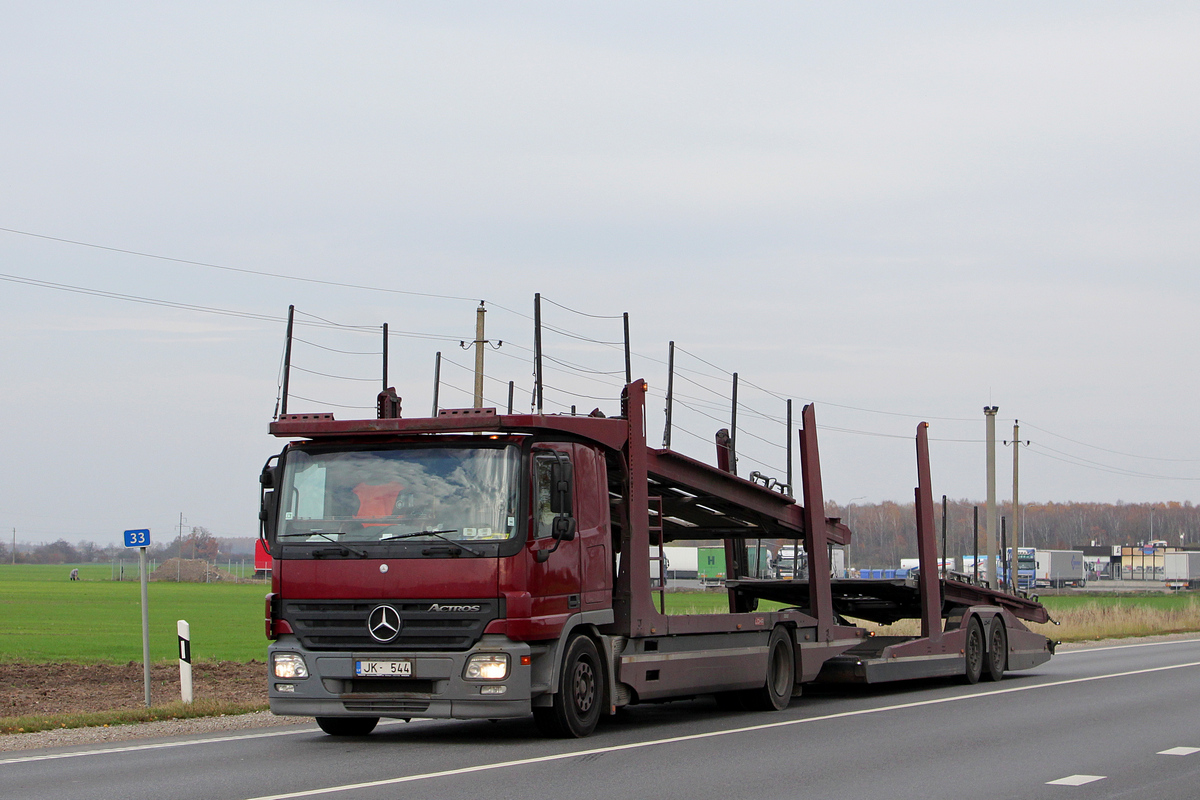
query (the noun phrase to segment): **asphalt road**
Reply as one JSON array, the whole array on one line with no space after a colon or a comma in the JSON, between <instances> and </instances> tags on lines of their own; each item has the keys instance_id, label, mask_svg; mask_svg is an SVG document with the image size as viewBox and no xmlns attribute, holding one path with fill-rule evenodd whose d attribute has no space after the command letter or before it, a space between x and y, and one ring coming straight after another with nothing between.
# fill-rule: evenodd
<instances>
[{"instance_id":1,"label":"asphalt road","mask_svg":"<svg viewBox=\"0 0 1200 800\"><path fill-rule=\"evenodd\" d=\"M1200 798L1200 640L1109 647L1061 653L1039 669L1010 675L1002 683L971 686L939 681L912 682L882 688L860 687L812 690L778 713L722 712L710 698L630 709L583 741L542 740L530 721L382 723L370 737L340 740L308 727L103 745L91 749L26 751L0 761L0 797L96 800L242 800L274 798L493 800L629 798L739 798L854 798L1025 798Z\"/></svg>"}]
</instances>

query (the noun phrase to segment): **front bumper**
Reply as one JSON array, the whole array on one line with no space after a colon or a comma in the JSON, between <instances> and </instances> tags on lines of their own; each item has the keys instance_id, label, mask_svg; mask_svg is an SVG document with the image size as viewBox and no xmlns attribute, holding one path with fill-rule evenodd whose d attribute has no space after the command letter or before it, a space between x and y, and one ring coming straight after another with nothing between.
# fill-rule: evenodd
<instances>
[{"instance_id":1,"label":"front bumper","mask_svg":"<svg viewBox=\"0 0 1200 800\"><path fill-rule=\"evenodd\" d=\"M484 635L472 649L461 652L425 652L407 651L366 653L306 650L294 636L284 636L270 645L268 659L268 695L271 709L274 714L326 717L365 716L404 718L491 719L525 716L531 714L531 666L521 664L522 657L531 655L528 644L514 642L502 635ZM508 678L501 681L468 681L462 677L468 657L477 653L507 653L510 667ZM397 659L412 660L412 676L403 678L360 678L355 676L355 661L363 659ZM310 675L303 679L278 679L271 672L275 652L302 655ZM484 687L504 687L502 694L482 694Z\"/></svg>"}]
</instances>

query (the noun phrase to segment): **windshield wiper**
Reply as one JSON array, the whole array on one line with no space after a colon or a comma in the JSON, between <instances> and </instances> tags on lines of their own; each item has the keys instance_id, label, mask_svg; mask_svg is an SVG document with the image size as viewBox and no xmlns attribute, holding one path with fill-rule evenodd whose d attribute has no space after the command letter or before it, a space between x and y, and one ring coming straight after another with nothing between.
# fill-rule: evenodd
<instances>
[{"instance_id":1,"label":"windshield wiper","mask_svg":"<svg viewBox=\"0 0 1200 800\"><path fill-rule=\"evenodd\" d=\"M454 546L478 556L483 556L482 552L473 549L461 542L450 539L442 535L445 533L457 532L457 529L449 529L451 530L437 531L425 530L381 537L379 541L385 541L412 538L426 536L434 536Z\"/></svg>"},{"instance_id":2,"label":"windshield wiper","mask_svg":"<svg viewBox=\"0 0 1200 800\"><path fill-rule=\"evenodd\" d=\"M279 534L280 538L287 538L303 536L319 536L339 546L342 550L355 555L361 558L365 558L369 555L366 551L357 549L331 537L333 534L321 531L311 531L309 532L301 532L286 534ZM312 555L325 555L334 554L327 549L320 551L314 551Z\"/></svg>"}]
</instances>

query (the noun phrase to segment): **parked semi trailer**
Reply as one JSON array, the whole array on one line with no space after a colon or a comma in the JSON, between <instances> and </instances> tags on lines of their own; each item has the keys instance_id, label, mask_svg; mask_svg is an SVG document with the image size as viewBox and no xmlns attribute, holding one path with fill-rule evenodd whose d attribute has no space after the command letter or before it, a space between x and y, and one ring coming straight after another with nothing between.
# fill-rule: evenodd
<instances>
[{"instance_id":1,"label":"parked semi trailer","mask_svg":"<svg viewBox=\"0 0 1200 800\"><path fill-rule=\"evenodd\" d=\"M1078 550L1053 550L1037 549L1035 553L1036 569L1034 585L1038 587L1061 588L1069 586L1080 587L1086 585L1083 552Z\"/></svg>"},{"instance_id":2,"label":"parked semi trailer","mask_svg":"<svg viewBox=\"0 0 1200 800\"><path fill-rule=\"evenodd\" d=\"M814 408L804 407L800 437L803 501L670 450L648 447L645 432L646 383L636 379L624 388L619 417L498 413L493 409L442 410L433 418L402 418L394 389L380 394L376 419L338 420L331 414L284 414L269 426L272 434L290 440L261 472L263 533L273 559L272 590L266 601L270 706L275 714L313 716L329 735L367 734L381 717L491 719L531 716L549 734L580 738L624 705L712 693L725 705L781 710L811 681L875 682L934 676L958 676L971 683L1048 661L1055 644L1022 624L1047 621L1045 609L1027 598L938 577L925 425L917 429L917 519L921 569L903 580L831 579L829 545L850 543L851 531L838 519L825 517ZM712 539L726 554L727 613L666 615L664 593L652 588L664 565L650 551L678 539ZM801 541L810 564L807 580L749 578L748 540ZM848 618L886 623L903 618L921 619L920 637L877 637ZM763 598L786 604L780 610L759 610Z\"/></svg>"}]
</instances>

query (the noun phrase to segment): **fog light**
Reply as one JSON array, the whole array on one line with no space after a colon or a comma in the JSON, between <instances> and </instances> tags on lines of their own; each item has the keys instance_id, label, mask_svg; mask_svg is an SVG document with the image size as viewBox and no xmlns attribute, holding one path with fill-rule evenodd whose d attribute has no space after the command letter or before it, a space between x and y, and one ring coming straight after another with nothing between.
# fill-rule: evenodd
<instances>
[{"instance_id":1,"label":"fog light","mask_svg":"<svg viewBox=\"0 0 1200 800\"><path fill-rule=\"evenodd\" d=\"M294 693L296 688L294 684L277 683L274 687L278 692L285 693Z\"/></svg>"},{"instance_id":2,"label":"fog light","mask_svg":"<svg viewBox=\"0 0 1200 800\"><path fill-rule=\"evenodd\" d=\"M484 685L480 687L480 695L501 695L506 693L507 687L504 685Z\"/></svg>"},{"instance_id":3,"label":"fog light","mask_svg":"<svg viewBox=\"0 0 1200 800\"><path fill-rule=\"evenodd\" d=\"M272 655L273 663L273 673L275 677L287 679L302 679L308 677L308 670L302 657L298 654L286 653L277 653Z\"/></svg>"},{"instance_id":4,"label":"fog light","mask_svg":"<svg viewBox=\"0 0 1200 800\"><path fill-rule=\"evenodd\" d=\"M470 656L464 671L464 678L468 680L502 680L508 677L509 661L507 654L499 653L481 653Z\"/></svg>"}]
</instances>

